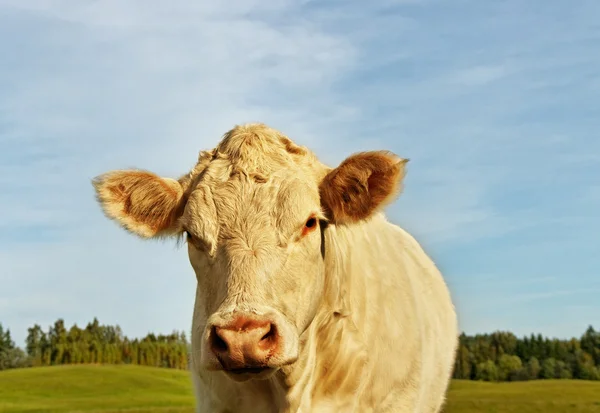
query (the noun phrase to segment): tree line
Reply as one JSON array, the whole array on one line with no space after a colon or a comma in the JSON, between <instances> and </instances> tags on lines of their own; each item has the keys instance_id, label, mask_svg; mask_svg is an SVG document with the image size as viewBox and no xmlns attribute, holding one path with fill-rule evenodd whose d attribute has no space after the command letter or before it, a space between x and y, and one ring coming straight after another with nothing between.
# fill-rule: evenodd
<instances>
[{"instance_id":1,"label":"tree line","mask_svg":"<svg viewBox=\"0 0 600 413\"><path fill-rule=\"evenodd\" d=\"M567 340L543 338L541 334L520 338L509 332L497 332L490 334L481 334L473 336L461 335L456 357L453 377L457 379L492 381L520 381L542 379L567 379L600 380L600 332L595 331L590 325L581 337Z\"/></svg>"},{"instance_id":2,"label":"tree line","mask_svg":"<svg viewBox=\"0 0 600 413\"><path fill-rule=\"evenodd\" d=\"M95 317L84 329L75 324L67 330L63 319L59 319L45 331L37 324L29 328L24 351L17 347L11 338L9 330L4 330L0 323L0 370L10 368L72 364L129 364L180 369L188 369L189 344L184 333L174 332L168 335L156 335L151 333L140 339L131 339L125 336L119 326L101 325Z\"/></svg>"},{"instance_id":3,"label":"tree line","mask_svg":"<svg viewBox=\"0 0 600 413\"><path fill-rule=\"evenodd\" d=\"M168 335L149 334L140 339L125 337L119 326L101 325L95 317L85 328L80 328L75 324L67 330L63 319L59 319L45 331L37 324L29 328L24 350L15 345L8 330L0 326L0 369L68 364L133 364L187 370L190 345L184 333L174 332ZM454 379L493 381L516 381L546 379L567 379L600 380L600 334L591 325L581 337L566 340L545 338L540 334L518 338L513 333L500 331L489 334L467 335L463 333L460 337L453 374Z\"/></svg>"}]
</instances>

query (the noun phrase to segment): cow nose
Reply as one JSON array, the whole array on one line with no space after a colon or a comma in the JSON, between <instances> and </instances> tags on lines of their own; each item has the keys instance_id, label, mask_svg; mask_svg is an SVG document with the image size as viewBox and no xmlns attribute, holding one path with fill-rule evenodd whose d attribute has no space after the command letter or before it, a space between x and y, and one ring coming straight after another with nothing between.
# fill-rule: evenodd
<instances>
[{"instance_id":1,"label":"cow nose","mask_svg":"<svg viewBox=\"0 0 600 413\"><path fill-rule=\"evenodd\" d=\"M210 337L210 348L220 361L223 367L227 370L257 369L266 368L269 360L275 352L279 344L279 336L275 324L269 321L240 316L234 319L231 323L221 326L213 326Z\"/></svg>"}]
</instances>

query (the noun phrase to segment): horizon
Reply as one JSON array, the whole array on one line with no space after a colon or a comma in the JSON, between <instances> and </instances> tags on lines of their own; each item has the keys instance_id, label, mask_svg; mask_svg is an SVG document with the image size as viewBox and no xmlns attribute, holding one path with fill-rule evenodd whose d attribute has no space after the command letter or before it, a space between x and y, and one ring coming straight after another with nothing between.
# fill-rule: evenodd
<instances>
[{"instance_id":1,"label":"horizon","mask_svg":"<svg viewBox=\"0 0 600 413\"><path fill-rule=\"evenodd\" d=\"M36 323L45 328L59 318L81 327L96 317L104 324L119 325L129 337L180 330L189 335L196 281L185 251L174 243L139 240L105 218L95 200L91 179L108 170L133 167L147 169L164 176L177 177L191 169L200 150L212 148L233 125L253 121L265 122L311 150L331 167L356 151L385 149L410 160L403 193L386 210L388 218L413 234L443 273L458 311L459 329L469 335L507 330L520 337L533 333L563 339L581 336L588 326L600 324L600 271L600 183L600 142L593 133L600 128L600 34L593 16L600 14L600 3L584 2L575 9L560 1L522 3L516 0L485 4L471 0L459 0L451 4L434 0L380 0L369 4L283 0L269 4L238 0L225 6L206 3L164 5L156 1L91 3L51 0L28 4L15 0L0 0L0 51L6 58L0 71L0 321L21 347L29 327Z\"/></svg>"},{"instance_id":2,"label":"horizon","mask_svg":"<svg viewBox=\"0 0 600 413\"><path fill-rule=\"evenodd\" d=\"M190 331L172 329L168 331L149 331L138 336L132 336L122 329L120 325L105 323L96 317L90 320L80 324L76 323L70 323L66 320L60 318L54 321L62 320L67 333L74 326L83 331L96 320L100 326L119 328L123 337L132 340L141 340L149 336L153 335L157 337L162 336L169 336L173 334L184 334L186 341L190 344ZM588 332L590 328L597 333L598 331L591 323L586 329L579 334L571 337L560 337L546 336L541 333L533 332L523 335L519 335L507 330L497 330L493 331L477 332L469 334L463 331L459 331L461 336L472 337L490 335L497 333L505 333L512 334L519 340L542 336L542 338L551 341L555 340L566 341L573 339L579 340ZM23 350L26 348L26 342L19 344L14 339L13 331L0 321L0 326L3 332L8 332L15 345ZM36 324L41 327L42 331L47 334L54 327L54 323L46 326L36 323L26 328L32 328Z\"/></svg>"}]
</instances>

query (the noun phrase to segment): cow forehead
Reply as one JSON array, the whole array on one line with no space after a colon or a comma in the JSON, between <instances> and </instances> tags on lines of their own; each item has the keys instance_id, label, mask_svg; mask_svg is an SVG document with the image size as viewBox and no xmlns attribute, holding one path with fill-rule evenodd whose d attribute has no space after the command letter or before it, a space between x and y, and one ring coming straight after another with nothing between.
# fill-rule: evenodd
<instances>
[{"instance_id":1,"label":"cow forehead","mask_svg":"<svg viewBox=\"0 0 600 413\"><path fill-rule=\"evenodd\" d=\"M263 124L246 124L234 128L225 134L222 140L212 151L202 152L198 163L189 177L194 181L182 221L186 227L214 234L215 238L229 237L236 238L267 231L281 239L292 233L312 213L322 216L318 186L328 169L310 150L297 144L279 132Z\"/></svg>"},{"instance_id":2,"label":"cow forehead","mask_svg":"<svg viewBox=\"0 0 600 413\"><path fill-rule=\"evenodd\" d=\"M314 153L307 148L297 144L277 130L261 123L251 123L235 127L224 135L222 139L213 151L213 158L208 167L208 175L221 181L228 180L232 175L243 174L252 177L257 181L282 178L286 175L313 180L315 175L322 176L327 168L318 160Z\"/></svg>"},{"instance_id":3,"label":"cow forehead","mask_svg":"<svg viewBox=\"0 0 600 413\"><path fill-rule=\"evenodd\" d=\"M321 209L317 183L303 180L290 174L285 174L283 178L272 179L260 183L248 178L237 177L224 182L202 185L191 194L182 222L187 230L192 230L195 236L209 241L213 253L221 251L229 264L248 256L260 259L254 264L266 263L278 258L297 237L301 231L307 219L314 215L320 218L325 217ZM245 268L248 266L239 264L235 268Z\"/></svg>"},{"instance_id":4,"label":"cow forehead","mask_svg":"<svg viewBox=\"0 0 600 413\"><path fill-rule=\"evenodd\" d=\"M309 149L298 145L280 132L261 123L251 123L235 127L224 135L221 141L212 152L212 156L201 175L197 184L211 191L215 204L226 211L233 210L239 212L257 207L277 208L285 204L287 209L302 209L301 204L314 204L318 197L318 183L327 171L327 167L321 163Z\"/></svg>"},{"instance_id":5,"label":"cow forehead","mask_svg":"<svg viewBox=\"0 0 600 413\"><path fill-rule=\"evenodd\" d=\"M260 231L276 228L283 235L292 231L310 215L314 213L321 215L318 183L307 179L296 171L291 171L272 176L264 182L245 177L235 177L223 183L214 183L206 188L211 192L217 214L218 225L225 228L229 228L237 232Z\"/></svg>"}]
</instances>

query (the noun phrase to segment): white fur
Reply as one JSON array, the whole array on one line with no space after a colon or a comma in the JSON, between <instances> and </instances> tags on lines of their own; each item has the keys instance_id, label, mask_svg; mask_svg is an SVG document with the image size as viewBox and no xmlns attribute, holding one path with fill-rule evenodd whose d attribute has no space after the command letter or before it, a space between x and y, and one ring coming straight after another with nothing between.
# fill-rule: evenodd
<instances>
[{"instance_id":1,"label":"white fur","mask_svg":"<svg viewBox=\"0 0 600 413\"><path fill-rule=\"evenodd\" d=\"M202 152L193 171L175 182L146 173L126 171L106 174L94 181L100 203L106 215L136 235L149 238L189 232L188 257L198 280L191 337L192 347L190 363L198 413L328 413L355 412L440 413L450 379L458 340L457 317L448 289L437 267L412 236L386 219L383 213L374 211L365 219L353 219L350 214L340 221L332 220L321 237L321 227L305 232L302 227L310 215L326 220L318 186L331 169L320 163L311 152L262 124L234 127L213 151ZM231 376L224 372L207 344L211 323L223 323L238 313L269 315L280 333L279 352L268 360L273 370L258 378ZM377 168L386 165L386 155L368 154L344 172L365 179L363 164ZM382 170L378 176L400 186L405 167L391 158L396 176ZM344 181L335 181L327 196L335 201L338 189L344 190ZM369 188L357 188L354 196L369 196ZM398 188L390 187L388 201Z\"/></svg>"}]
</instances>

